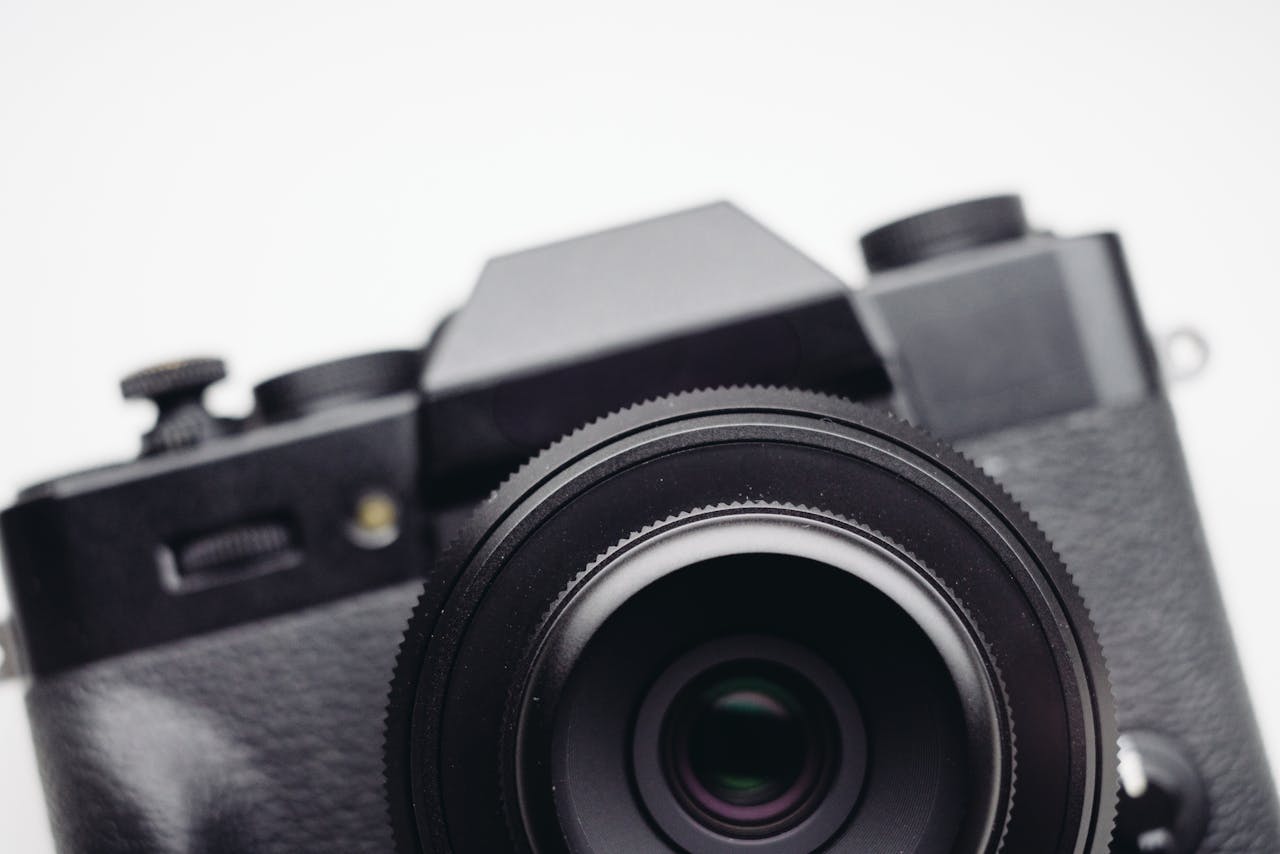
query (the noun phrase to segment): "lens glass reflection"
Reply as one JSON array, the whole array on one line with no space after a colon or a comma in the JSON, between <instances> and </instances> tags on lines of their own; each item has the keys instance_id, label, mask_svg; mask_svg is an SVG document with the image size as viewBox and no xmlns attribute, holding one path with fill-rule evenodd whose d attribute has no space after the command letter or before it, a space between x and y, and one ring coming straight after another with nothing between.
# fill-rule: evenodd
<instances>
[{"instance_id":1,"label":"lens glass reflection","mask_svg":"<svg viewBox=\"0 0 1280 854\"><path fill-rule=\"evenodd\" d=\"M722 831L735 831L747 836L797 819L821 782L831 755L830 716L816 692L797 675L762 662L741 662L693 681L673 703L666 730L667 775L687 806Z\"/></svg>"}]
</instances>

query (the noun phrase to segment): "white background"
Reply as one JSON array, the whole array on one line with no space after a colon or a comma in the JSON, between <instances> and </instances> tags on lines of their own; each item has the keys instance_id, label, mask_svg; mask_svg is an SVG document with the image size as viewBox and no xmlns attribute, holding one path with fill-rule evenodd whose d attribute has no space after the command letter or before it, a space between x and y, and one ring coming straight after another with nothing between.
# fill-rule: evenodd
<instances>
[{"instance_id":1,"label":"white background","mask_svg":"<svg viewBox=\"0 0 1280 854\"><path fill-rule=\"evenodd\" d=\"M210 396L220 411L245 412L254 380L319 358L421 341L441 312L462 299L485 256L715 198L730 197L840 274L860 278L851 235L888 217L979 192L1021 190L1038 222L1066 232L1112 226L1124 232L1149 322L1158 331L1191 321L1213 341L1210 372L1174 393L1183 434L1241 650L1273 756L1280 756L1276 537L1278 280L1280 4L1261 2L892 3L647 0L622 6L590 2L399 4L364 2L0 2L0 491L6 501L23 482L132 453L151 412L118 400L117 379L139 365L182 354L226 354L235 374ZM0 685L0 851L50 850L17 684Z\"/></svg>"}]
</instances>

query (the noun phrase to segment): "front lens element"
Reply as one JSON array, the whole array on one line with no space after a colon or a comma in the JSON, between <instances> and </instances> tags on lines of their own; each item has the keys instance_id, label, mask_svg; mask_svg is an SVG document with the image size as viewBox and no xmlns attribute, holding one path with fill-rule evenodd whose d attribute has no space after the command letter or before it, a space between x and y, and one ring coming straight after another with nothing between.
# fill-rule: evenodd
<instances>
[{"instance_id":1,"label":"front lens element","mask_svg":"<svg viewBox=\"0 0 1280 854\"><path fill-rule=\"evenodd\" d=\"M838 759L838 741L833 713L819 691L799 673L776 662L746 659L722 662L685 683L671 701L662 723L662 765L667 784L679 803L697 823L724 836L743 839L776 836L804 820L820 802L830 784Z\"/></svg>"},{"instance_id":2,"label":"front lens element","mask_svg":"<svg viewBox=\"0 0 1280 854\"><path fill-rule=\"evenodd\" d=\"M812 744L796 697L772 679L746 676L721 679L698 696L693 703L694 716L677 748L677 771L682 785L708 810L737 813L748 819L767 820L780 798L794 790L811 758Z\"/></svg>"}]
</instances>

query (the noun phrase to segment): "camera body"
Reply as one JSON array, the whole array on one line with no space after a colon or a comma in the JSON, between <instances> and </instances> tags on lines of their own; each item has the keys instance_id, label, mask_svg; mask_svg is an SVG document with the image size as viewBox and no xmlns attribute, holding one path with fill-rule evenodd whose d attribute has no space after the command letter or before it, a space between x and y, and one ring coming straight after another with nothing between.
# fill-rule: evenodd
<instances>
[{"instance_id":1,"label":"camera body","mask_svg":"<svg viewBox=\"0 0 1280 854\"><path fill-rule=\"evenodd\" d=\"M449 541L510 471L546 445L609 412L674 393L723 386L786 386L843 396L898 415L957 447L1002 484L1045 532L1071 571L1106 654L1111 696L1101 702L1119 725L1122 795L1114 850L1260 854L1280 848L1276 798L1207 555L1171 414L1115 235L1064 238L1028 229L1018 200L1001 196L952 206L887 225L862 239L872 280L856 292L729 204L712 205L492 260L467 304L446 320L422 350L371 354L305 369L259 385L256 412L242 423L214 418L201 405L201 391L221 373L211 359L159 366L125 381L126 395L154 399L161 413L139 460L64 477L26 490L0 520L37 751L59 846L66 851L380 851L392 850L382 752L388 688L409 613L427 578L421 609L443 608L446 593L430 582ZM1084 851L1107 851L1110 828L1100 828Z\"/></svg>"}]
</instances>

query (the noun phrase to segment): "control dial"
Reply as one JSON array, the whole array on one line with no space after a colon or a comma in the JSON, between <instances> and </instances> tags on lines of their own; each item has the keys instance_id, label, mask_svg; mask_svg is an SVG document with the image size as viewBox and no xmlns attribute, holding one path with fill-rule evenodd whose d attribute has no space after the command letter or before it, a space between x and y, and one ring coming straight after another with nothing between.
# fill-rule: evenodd
<instances>
[{"instance_id":1,"label":"control dial","mask_svg":"<svg viewBox=\"0 0 1280 854\"><path fill-rule=\"evenodd\" d=\"M156 425L143 438L143 457L194 446L205 440L227 432L226 423L210 414L204 407L203 394L208 387L226 376L225 364L217 358L192 358L167 362L147 367L124 378L121 383L122 394L127 399L149 399L158 407Z\"/></svg>"},{"instance_id":2,"label":"control dial","mask_svg":"<svg viewBox=\"0 0 1280 854\"><path fill-rule=\"evenodd\" d=\"M416 388L422 368L423 354L419 351L398 350L363 354L316 365L278 376L259 384L254 390L258 416L265 422L274 423L304 416L323 409L361 400L371 399Z\"/></svg>"},{"instance_id":3,"label":"control dial","mask_svg":"<svg viewBox=\"0 0 1280 854\"><path fill-rule=\"evenodd\" d=\"M1026 236L1030 230L1019 196L1007 195L975 199L920 213L877 228L862 237L860 243L869 270L874 273L905 266L949 253Z\"/></svg>"}]
</instances>

